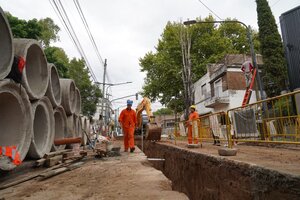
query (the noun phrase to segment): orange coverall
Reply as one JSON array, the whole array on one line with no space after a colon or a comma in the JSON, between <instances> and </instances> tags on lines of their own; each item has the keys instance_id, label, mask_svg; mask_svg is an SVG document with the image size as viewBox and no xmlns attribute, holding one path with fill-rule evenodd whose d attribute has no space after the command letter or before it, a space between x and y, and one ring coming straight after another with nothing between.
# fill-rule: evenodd
<instances>
[{"instance_id":1,"label":"orange coverall","mask_svg":"<svg viewBox=\"0 0 300 200\"><path fill-rule=\"evenodd\" d=\"M191 144L193 143L193 137L192 132L193 128L192 124L194 121L195 120L199 118L199 114L195 111L191 113L190 113L189 117L188 126L188 143ZM194 139L194 144L198 144L198 138L197 140L196 135Z\"/></svg>"},{"instance_id":2,"label":"orange coverall","mask_svg":"<svg viewBox=\"0 0 300 200\"><path fill-rule=\"evenodd\" d=\"M136 112L132 109L127 109L127 108L123 110L122 111L119 117L119 122L121 123L124 136L124 148L126 152L129 148L134 148L134 134L135 128L137 125L137 121Z\"/></svg>"}]
</instances>

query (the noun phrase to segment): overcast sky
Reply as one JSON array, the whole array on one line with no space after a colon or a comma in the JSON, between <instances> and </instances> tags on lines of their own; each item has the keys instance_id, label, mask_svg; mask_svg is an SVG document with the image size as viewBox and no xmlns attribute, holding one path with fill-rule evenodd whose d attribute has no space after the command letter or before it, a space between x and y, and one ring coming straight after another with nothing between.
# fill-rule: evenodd
<instances>
[{"instance_id":1,"label":"overcast sky","mask_svg":"<svg viewBox=\"0 0 300 200\"><path fill-rule=\"evenodd\" d=\"M111 83L116 83L132 81L132 84L111 87L112 99L133 94L142 90L145 74L140 72L139 62L139 58L143 57L148 51L155 51L155 47L160 36L165 26L168 21L177 21L208 16L211 12L206 8L197 0L89 0L79 0L88 24L94 37L102 58L107 58L108 62L108 72ZM61 28L59 35L61 41L51 45L62 47L70 58L80 56L48 0L0 0L0 5L4 11L8 11L13 15L26 20L34 18L38 19L48 17L52 18ZM221 18L235 18L257 29L258 29L257 23L256 4L254 0L202 0L209 8ZM61 0L79 38L90 63L99 82L102 82L103 68L97 57L72 0ZM279 16L283 13L299 5L300 0L268 0L278 25ZM115 102L115 107L125 104L125 100ZM153 110L159 109L160 105L155 103ZM139 102L134 101L134 106Z\"/></svg>"}]
</instances>

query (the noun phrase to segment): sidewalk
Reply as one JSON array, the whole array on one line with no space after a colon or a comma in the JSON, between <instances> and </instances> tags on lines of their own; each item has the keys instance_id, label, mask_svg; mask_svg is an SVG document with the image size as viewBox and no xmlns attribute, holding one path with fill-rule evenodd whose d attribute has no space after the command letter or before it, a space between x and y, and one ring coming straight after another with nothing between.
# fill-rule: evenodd
<instances>
[{"instance_id":1,"label":"sidewalk","mask_svg":"<svg viewBox=\"0 0 300 200\"><path fill-rule=\"evenodd\" d=\"M14 199L30 199L34 200L55 199L62 199L66 200L83 199L87 200L90 199L140 199L144 200L149 199L168 199L173 200L188 199L184 194L171 190L171 182L159 171L150 166L150 164L146 159L146 157L137 147L134 153L122 153L120 157L115 157L105 158L104 160L98 159L88 161L81 167L72 171L64 173L43 181L32 180L4 190L0 190L0 199L5 197L5 200Z\"/></svg>"}]
</instances>

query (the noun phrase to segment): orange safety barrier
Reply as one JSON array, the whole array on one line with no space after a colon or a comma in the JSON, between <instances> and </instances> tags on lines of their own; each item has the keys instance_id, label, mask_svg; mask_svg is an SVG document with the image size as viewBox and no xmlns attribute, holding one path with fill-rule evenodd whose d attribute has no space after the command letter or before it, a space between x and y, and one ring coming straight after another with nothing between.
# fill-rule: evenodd
<instances>
[{"instance_id":1,"label":"orange safety barrier","mask_svg":"<svg viewBox=\"0 0 300 200\"><path fill-rule=\"evenodd\" d=\"M19 152L17 151L16 146L5 146L1 147L0 145L0 155L1 155L11 158L13 163L16 165L20 165L22 163Z\"/></svg>"}]
</instances>

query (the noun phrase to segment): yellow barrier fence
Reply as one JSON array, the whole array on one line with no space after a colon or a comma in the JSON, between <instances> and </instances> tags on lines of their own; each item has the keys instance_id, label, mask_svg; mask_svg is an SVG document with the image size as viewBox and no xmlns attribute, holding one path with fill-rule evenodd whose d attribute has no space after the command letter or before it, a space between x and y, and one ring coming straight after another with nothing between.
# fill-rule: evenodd
<instances>
[{"instance_id":1,"label":"yellow barrier fence","mask_svg":"<svg viewBox=\"0 0 300 200\"><path fill-rule=\"evenodd\" d=\"M229 146L231 147L233 143L240 142L274 143L291 144L300 144L300 117L299 113L300 91L296 91L279 96L256 102L257 103L250 104L243 107L234 108L227 111L227 134L229 137Z\"/></svg>"}]
</instances>

